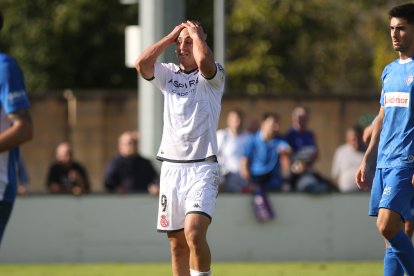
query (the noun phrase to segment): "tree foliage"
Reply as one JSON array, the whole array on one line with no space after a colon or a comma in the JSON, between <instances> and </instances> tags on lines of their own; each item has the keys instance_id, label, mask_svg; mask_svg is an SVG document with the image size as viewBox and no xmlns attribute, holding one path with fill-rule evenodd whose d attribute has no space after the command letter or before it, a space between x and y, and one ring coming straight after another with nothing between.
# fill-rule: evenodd
<instances>
[{"instance_id":1,"label":"tree foliage","mask_svg":"<svg viewBox=\"0 0 414 276\"><path fill-rule=\"evenodd\" d=\"M392 52L388 31L388 19L387 12L391 2L395 5L397 1L353 1L319 0L296 1L282 0L230 0L227 27L228 32L227 67L230 93L239 93L255 95L318 94L324 95L331 94L341 95L377 93L382 67L397 56Z\"/></svg>"},{"instance_id":2,"label":"tree foliage","mask_svg":"<svg viewBox=\"0 0 414 276\"><path fill-rule=\"evenodd\" d=\"M73 0L69 1L61 0L0 0L0 6L5 18L5 25L2 31L0 49L10 53L20 64L24 71L27 85L30 91L36 91L67 88L85 88L89 89L102 88L136 87L136 73L131 69L126 68L124 64L124 27L129 24L137 24L137 5L128 6L122 5L118 1L82 0Z\"/></svg>"},{"instance_id":3,"label":"tree foliage","mask_svg":"<svg viewBox=\"0 0 414 276\"><path fill-rule=\"evenodd\" d=\"M346 1L330 0L308 0L304 1L282 0L226 0L226 61L225 68L228 74L227 94L234 95L367 95L377 94L380 87L380 77L383 67L397 57L390 44L387 10L392 6L406 1L376 0ZM124 27L137 23L137 5L121 5L118 0L103 1L99 0L0 0L0 7L5 15L6 20L0 41L0 49L9 53L16 58L23 68L30 91L72 88L136 88L136 72L124 66ZM205 24L209 32L208 43L213 47L214 31L213 1L186 0L187 19L197 19Z\"/></svg>"}]
</instances>

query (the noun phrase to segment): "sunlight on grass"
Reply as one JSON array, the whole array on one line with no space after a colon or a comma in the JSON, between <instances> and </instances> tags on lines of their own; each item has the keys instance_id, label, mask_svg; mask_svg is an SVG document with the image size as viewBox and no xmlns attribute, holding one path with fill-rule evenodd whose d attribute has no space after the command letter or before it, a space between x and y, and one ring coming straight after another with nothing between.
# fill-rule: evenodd
<instances>
[{"instance_id":1,"label":"sunlight on grass","mask_svg":"<svg viewBox=\"0 0 414 276\"><path fill-rule=\"evenodd\" d=\"M213 275L222 276L263 276L274 275L287 276L294 275L319 276L323 275L348 276L376 276L382 275L382 262L275 262L273 263L214 263L212 269ZM139 263L134 264L128 263L103 263L101 264L4 264L0 265L0 275L15 276L101 276L130 276L134 275L145 276L171 275L170 263Z\"/></svg>"}]
</instances>

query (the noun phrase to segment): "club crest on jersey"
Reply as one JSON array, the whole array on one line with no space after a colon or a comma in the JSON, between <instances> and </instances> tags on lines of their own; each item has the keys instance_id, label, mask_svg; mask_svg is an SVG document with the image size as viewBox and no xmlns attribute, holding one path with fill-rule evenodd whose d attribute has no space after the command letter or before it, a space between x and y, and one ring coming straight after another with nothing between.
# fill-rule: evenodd
<instances>
[{"instance_id":1,"label":"club crest on jersey","mask_svg":"<svg viewBox=\"0 0 414 276\"><path fill-rule=\"evenodd\" d=\"M167 217L165 215L161 215L160 220L160 225L165 228L168 227L169 223Z\"/></svg>"},{"instance_id":2,"label":"club crest on jersey","mask_svg":"<svg viewBox=\"0 0 414 276\"><path fill-rule=\"evenodd\" d=\"M410 86L414 79L414 76L411 74L407 77L406 82L407 86Z\"/></svg>"}]
</instances>

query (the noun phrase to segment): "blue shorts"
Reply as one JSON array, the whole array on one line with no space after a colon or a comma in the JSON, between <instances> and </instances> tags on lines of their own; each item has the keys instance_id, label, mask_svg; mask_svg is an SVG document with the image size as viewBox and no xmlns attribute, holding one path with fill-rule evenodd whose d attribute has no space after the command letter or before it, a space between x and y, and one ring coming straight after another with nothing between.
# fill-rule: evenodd
<instances>
[{"instance_id":1,"label":"blue shorts","mask_svg":"<svg viewBox=\"0 0 414 276\"><path fill-rule=\"evenodd\" d=\"M371 197L369 207L369 216L377 216L380 208L384 208L389 209L400 214L403 220L413 220L412 207L414 203L414 188L412 185L412 179L414 172L414 168L378 168L376 171L371 192Z\"/></svg>"}]
</instances>

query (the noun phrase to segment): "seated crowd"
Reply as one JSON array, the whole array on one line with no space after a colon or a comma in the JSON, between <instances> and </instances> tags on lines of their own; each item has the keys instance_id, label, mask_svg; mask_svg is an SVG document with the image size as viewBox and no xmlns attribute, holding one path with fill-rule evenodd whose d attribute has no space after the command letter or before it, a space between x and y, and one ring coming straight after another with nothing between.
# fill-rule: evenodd
<instances>
[{"instance_id":1,"label":"seated crowd","mask_svg":"<svg viewBox=\"0 0 414 276\"><path fill-rule=\"evenodd\" d=\"M217 157L220 167L221 180L220 187L220 192L237 193L252 192L258 187L267 191L321 193L336 191L341 192L354 192L358 191L354 178L356 172L362 159L366 144L363 140L363 129L358 126L349 127L345 133L345 143L337 148L332 159L331 177L324 176L315 169L315 164L319 157L319 149L315 133L308 128L310 115L308 109L302 106L298 106L292 110L291 125L284 134L280 129L280 115L276 113L266 113L262 115L261 121L253 120L246 122L243 111L236 109L229 111L226 115L226 127L217 131L218 152ZM107 163L103 175L103 187L106 192L119 194L136 193L147 193L151 195L159 195L159 176L151 161L141 156L138 151L139 135L138 131L126 131L118 137L117 151ZM46 187L50 193L80 195L89 193L91 189L87 171L84 165L74 159L71 144L67 142L62 142L56 148L55 159L50 166L46 178Z\"/></svg>"}]
</instances>

